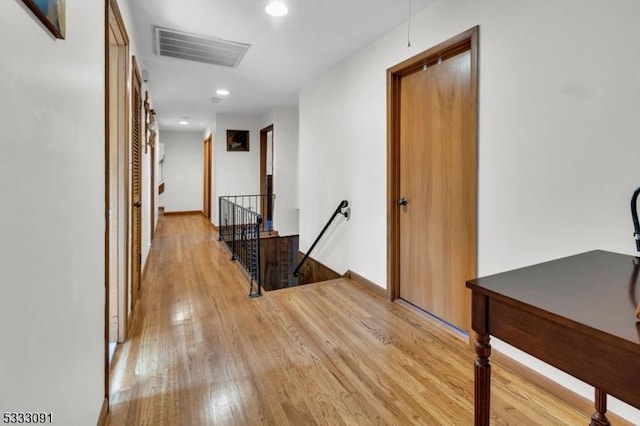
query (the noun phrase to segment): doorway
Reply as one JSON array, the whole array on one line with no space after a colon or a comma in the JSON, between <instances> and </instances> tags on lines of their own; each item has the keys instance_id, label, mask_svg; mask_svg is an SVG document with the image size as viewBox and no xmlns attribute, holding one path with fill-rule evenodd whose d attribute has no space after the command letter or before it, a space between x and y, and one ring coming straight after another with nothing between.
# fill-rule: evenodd
<instances>
[{"instance_id":1,"label":"doorway","mask_svg":"<svg viewBox=\"0 0 640 426\"><path fill-rule=\"evenodd\" d=\"M131 214L131 256L130 260L131 268L131 301L130 312L134 312L136 304L139 298L141 289L141 241L142 211L141 176L142 178L141 150L143 135L143 128L142 111L143 105L141 91L142 80L135 56L132 56L132 63L131 89L132 103L131 125L132 127L131 144L131 193L130 202L132 207Z\"/></svg>"},{"instance_id":2,"label":"doorway","mask_svg":"<svg viewBox=\"0 0 640 426\"><path fill-rule=\"evenodd\" d=\"M477 258L477 140L478 28L476 27L389 69L388 74L388 164L389 176L388 197L389 237L389 292L392 299L402 299L435 316L460 330L468 332L470 327L470 298L464 282L476 276Z\"/></svg>"},{"instance_id":3,"label":"doorway","mask_svg":"<svg viewBox=\"0 0 640 426\"><path fill-rule=\"evenodd\" d=\"M272 124L260 130L260 178L261 212L263 217L262 230L269 232L273 231L274 189L274 126Z\"/></svg>"},{"instance_id":4,"label":"doorway","mask_svg":"<svg viewBox=\"0 0 640 426\"><path fill-rule=\"evenodd\" d=\"M203 155L204 161L203 168L204 172L203 197L203 213L205 217L211 221L211 213L212 175L212 170L211 166L212 162L212 136L210 133L204 141Z\"/></svg>"},{"instance_id":5,"label":"doorway","mask_svg":"<svg viewBox=\"0 0 640 426\"><path fill-rule=\"evenodd\" d=\"M128 76L129 40L120 11L115 0L106 0L105 47L106 74L105 79L105 198L105 285L106 289L105 302L105 399L109 397L109 367L117 344L125 341L127 336L128 320L128 213L129 209L128 194L128 149L129 116Z\"/></svg>"}]
</instances>

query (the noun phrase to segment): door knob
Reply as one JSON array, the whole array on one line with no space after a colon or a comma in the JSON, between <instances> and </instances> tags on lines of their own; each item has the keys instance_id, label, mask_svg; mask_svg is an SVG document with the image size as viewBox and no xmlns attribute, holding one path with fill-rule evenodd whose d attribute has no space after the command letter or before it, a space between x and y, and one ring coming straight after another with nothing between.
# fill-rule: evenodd
<instances>
[{"instance_id":1,"label":"door knob","mask_svg":"<svg viewBox=\"0 0 640 426\"><path fill-rule=\"evenodd\" d=\"M141 207L141 203L140 201L136 201L134 204L134 207L139 208Z\"/></svg>"},{"instance_id":2,"label":"door knob","mask_svg":"<svg viewBox=\"0 0 640 426\"><path fill-rule=\"evenodd\" d=\"M404 197L398 199L397 204L402 206L406 206L408 204L408 200Z\"/></svg>"}]
</instances>

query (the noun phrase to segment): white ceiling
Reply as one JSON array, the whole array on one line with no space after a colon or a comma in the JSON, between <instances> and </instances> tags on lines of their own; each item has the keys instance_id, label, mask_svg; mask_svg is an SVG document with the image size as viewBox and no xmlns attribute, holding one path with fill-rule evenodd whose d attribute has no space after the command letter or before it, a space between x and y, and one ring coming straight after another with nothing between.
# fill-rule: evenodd
<instances>
[{"instance_id":1,"label":"white ceiling","mask_svg":"<svg viewBox=\"0 0 640 426\"><path fill-rule=\"evenodd\" d=\"M299 90L316 76L407 20L409 13L409 0L283 0L289 8L289 15L279 18L270 17L263 11L268 0L132 0L131 4L138 50L148 71L151 93L160 128L166 130L183 130L202 131L214 120L216 113L227 113L260 116L275 106L297 106ZM250 44L250 48L237 68L230 68L154 55L152 30L154 26ZM412 0L411 10L415 13L437 0ZM232 93L226 97L214 94L218 88L227 89ZM189 126L180 126L177 121L188 116ZM219 103L211 102L215 96L221 99Z\"/></svg>"}]
</instances>

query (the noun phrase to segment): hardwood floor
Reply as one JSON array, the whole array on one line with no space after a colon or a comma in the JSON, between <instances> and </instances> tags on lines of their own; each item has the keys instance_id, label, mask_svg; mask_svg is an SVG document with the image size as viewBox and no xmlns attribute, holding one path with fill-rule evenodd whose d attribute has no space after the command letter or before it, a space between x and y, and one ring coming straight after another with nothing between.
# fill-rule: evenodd
<instances>
[{"instance_id":1,"label":"hardwood floor","mask_svg":"<svg viewBox=\"0 0 640 426\"><path fill-rule=\"evenodd\" d=\"M472 423L473 397L473 353L468 345L438 324L387 300L346 279L269 292L262 298L248 299L248 282L219 243L213 229L200 214L162 217L150 255L147 273L131 339L117 350L113 365L110 425L296 425L315 424L332 425L371 424L468 425ZM492 423L503 425L585 425L591 413L580 412L494 365L492 396Z\"/></svg>"}]
</instances>

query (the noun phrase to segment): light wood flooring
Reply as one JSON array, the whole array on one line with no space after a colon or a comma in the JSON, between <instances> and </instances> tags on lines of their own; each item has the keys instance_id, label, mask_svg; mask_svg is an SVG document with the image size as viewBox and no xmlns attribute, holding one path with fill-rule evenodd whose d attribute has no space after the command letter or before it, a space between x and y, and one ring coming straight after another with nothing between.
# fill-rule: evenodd
<instances>
[{"instance_id":1,"label":"light wood flooring","mask_svg":"<svg viewBox=\"0 0 640 426\"><path fill-rule=\"evenodd\" d=\"M349 280L344 279L271 292L258 299L247 299L248 283L202 216L193 215L162 217L151 251L139 308L134 321L131 339L117 350L112 368L110 425L355 425L471 425L473 411L473 355L469 345L431 319L384 299ZM493 367L492 422L501 425L587 425L591 413L581 412L552 397L498 366Z\"/></svg>"}]
</instances>

